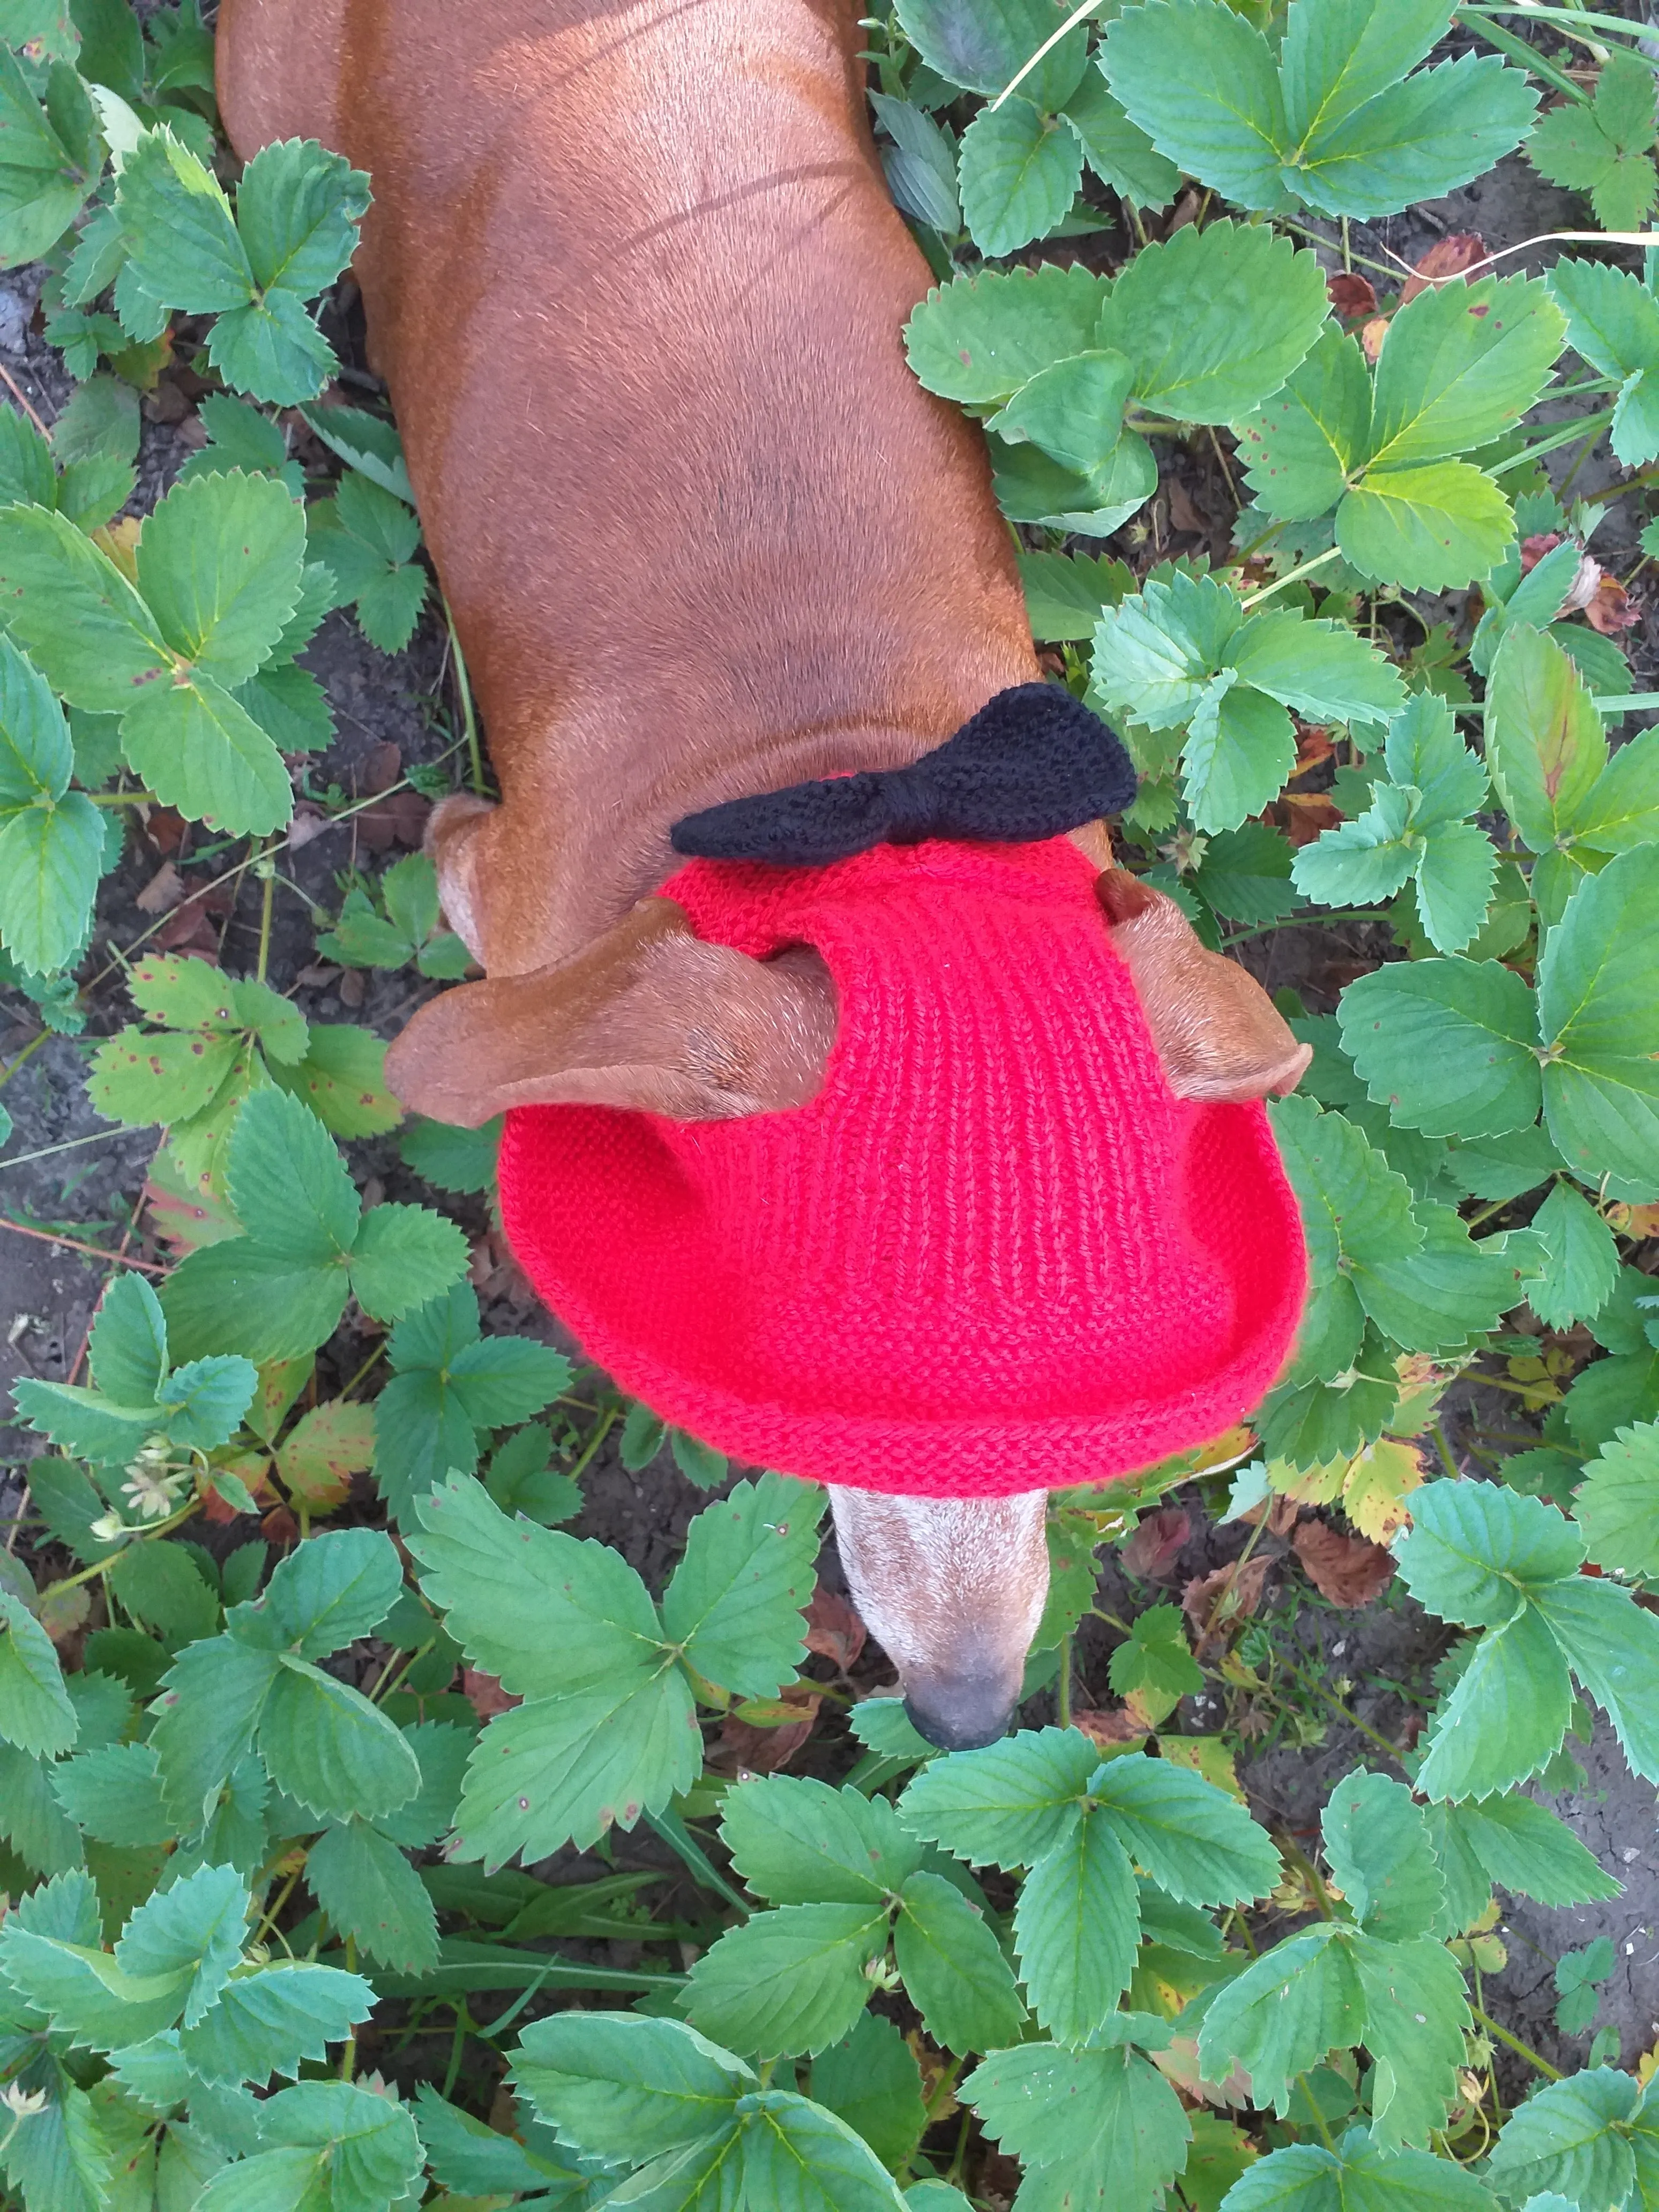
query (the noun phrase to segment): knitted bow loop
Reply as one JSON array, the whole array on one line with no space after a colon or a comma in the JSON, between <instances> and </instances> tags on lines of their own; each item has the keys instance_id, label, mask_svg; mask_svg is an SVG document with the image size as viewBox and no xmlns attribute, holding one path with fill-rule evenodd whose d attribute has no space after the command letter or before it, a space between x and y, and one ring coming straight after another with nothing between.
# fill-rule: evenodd
<instances>
[{"instance_id":1,"label":"knitted bow loop","mask_svg":"<svg viewBox=\"0 0 1659 2212\"><path fill-rule=\"evenodd\" d=\"M1038 683L1012 687L997 695L946 741L908 766L809 782L729 801L683 818L671 831L673 848L686 856L813 866L843 860L882 843L914 844L936 838L964 842L1036 842L1127 807L1137 789L1133 767L1120 739L1096 714L1060 686Z\"/></svg>"}]
</instances>

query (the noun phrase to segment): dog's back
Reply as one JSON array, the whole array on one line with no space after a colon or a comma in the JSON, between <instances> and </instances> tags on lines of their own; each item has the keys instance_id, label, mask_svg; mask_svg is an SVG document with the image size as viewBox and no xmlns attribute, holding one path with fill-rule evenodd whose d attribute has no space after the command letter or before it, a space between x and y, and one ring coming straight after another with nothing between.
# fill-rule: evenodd
<instances>
[{"instance_id":1,"label":"dog's back","mask_svg":"<svg viewBox=\"0 0 1659 2212\"><path fill-rule=\"evenodd\" d=\"M578 950L669 872L672 820L720 798L842 769L898 763L939 741L995 690L1036 673L1008 540L972 428L921 392L905 364L900 331L930 276L889 198L865 117L854 6L815 0L226 0L220 33L221 103L240 152L283 135L316 134L370 173L374 195L358 260L374 363L388 380L428 538L472 668L507 806L489 830L495 912L483 918L492 969L531 967Z\"/></svg>"}]
</instances>

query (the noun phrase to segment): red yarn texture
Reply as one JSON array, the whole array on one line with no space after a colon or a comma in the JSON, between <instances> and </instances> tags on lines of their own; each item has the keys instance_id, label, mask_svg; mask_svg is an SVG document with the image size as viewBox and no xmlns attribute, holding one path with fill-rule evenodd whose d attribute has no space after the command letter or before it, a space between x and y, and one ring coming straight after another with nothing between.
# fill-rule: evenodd
<instances>
[{"instance_id":1,"label":"red yarn texture","mask_svg":"<svg viewBox=\"0 0 1659 2212\"><path fill-rule=\"evenodd\" d=\"M1172 1096L1080 851L1058 839L1030 846L887 845L821 869L696 860L665 885L701 935L762 958L789 944L811 944L826 961L838 992L838 1033L822 1092L806 1107L746 1119L691 1123L637 1112L567 1106L514 1109L502 1135L499 1192L508 1238L538 1292L597 1363L661 1416L737 1459L902 1495L990 1496L1101 1480L1205 1441L1250 1410L1288 1354L1305 1293L1305 1259L1298 1216L1261 1105L1196 1105Z\"/></svg>"}]
</instances>

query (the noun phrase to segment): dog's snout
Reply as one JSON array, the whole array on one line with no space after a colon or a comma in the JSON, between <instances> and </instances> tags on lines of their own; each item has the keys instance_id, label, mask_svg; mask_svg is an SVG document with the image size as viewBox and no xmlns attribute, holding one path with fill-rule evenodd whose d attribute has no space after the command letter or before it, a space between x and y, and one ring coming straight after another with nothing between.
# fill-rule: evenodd
<instances>
[{"instance_id":1,"label":"dog's snout","mask_svg":"<svg viewBox=\"0 0 1659 2212\"><path fill-rule=\"evenodd\" d=\"M980 1748L1000 1740L1007 1732L1018 1702L1018 1682L1011 1684L999 1675L954 1674L912 1680L906 1685L905 1710L914 1726L927 1741L945 1751Z\"/></svg>"}]
</instances>

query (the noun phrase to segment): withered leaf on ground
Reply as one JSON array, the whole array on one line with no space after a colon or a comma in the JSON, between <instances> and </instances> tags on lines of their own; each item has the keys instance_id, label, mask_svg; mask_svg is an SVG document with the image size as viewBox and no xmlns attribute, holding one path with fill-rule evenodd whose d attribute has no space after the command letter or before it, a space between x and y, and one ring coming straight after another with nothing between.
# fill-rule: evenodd
<instances>
[{"instance_id":1,"label":"withered leaf on ground","mask_svg":"<svg viewBox=\"0 0 1659 2212\"><path fill-rule=\"evenodd\" d=\"M867 1636L866 1627L850 1600L820 1583L816 1586L806 1614L805 1643L810 1652L830 1659L843 1674L855 1663L864 1648Z\"/></svg>"},{"instance_id":2,"label":"withered leaf on ground","mask_svg":"<svg viewBox=\"0 0 1659 2212\"><path fill-rule=\"evenodd\" d=\"M1592 628L1603 635L1614 636L1637 624L1641 618L1639 609L1633 604L1624 586L1614 577L1602 573L1584 607L1586 619Z\"/></svg>"},{"instance_id":3,"label":"withered leaf on ground","mask_svg":"<svg viewBox=\"0 0 1659 2212\"><path fill-rule=\"evenodd\" d=\"M506 1692L496 1677L477 1669L464 1668L461 1675L461 1691L482 1723L519 1705L523 1701L519 1696Z\"/></svg>"},{"instance_id":4,"label":"withered leaf on ground","mask_svg":"<svg viewBox=\"0 0 1659 2212\"><path fill-rule=\"evenodd\" d=\"M1374 315L1376 305L1376 291L1369 279L1357 272L1337 272L1328 279L1327 289L1333 310L1341 319L1347 320Z\"/></svg>"},{"instance_id":5,"label":"withered leaf on ground","mask_svg":"<svg viewBox=\"0 0 1659 2212\"><path fill-rule=\"evenodd\" d=\"M1202 1664L1207 1656L1224 1645L1234 1629L1259 1610L1271 1561L1259 1556L1218 1570L1187 1583L1181 1605L1194 1636L1194 1656Z\"/></svg>"},{"instance_id":6,"label":"withered leaf on ground","mask_svg":"<svg viewBox=\"0 0 1659 2212\"><path fill-rule=\"evenodd\" d=\"M167 860L135 897L134 903L140 911L152 915L163 912L184 896L186 888L185 881L171 861Z\"/></svg>"},{"instance_id":7,"label":"withered leaf on ground","mask_svg":"<svg viewBox=\"0 0 1659 2212\"><path fill-rule=\"evenodd\" d=\"M1460 277L1468 280L1468 272L1488 258L1484 240L1475 234L1451 234L1440 240L1419 258L1402 288L1400 304L1404 307L1431 284Z\"/></svg>"},{"instance_id":8,"label":"withered leaf on ground","mask_svg":"<svg viewBox=\"0 0 1659 2212\"><path fill-rule=\"evenodd\" d=\"M814 1733L822 1701L821 1694L804 1681L786 1686L776 1702L800 1709L801 1719L777 1725L758 1726L727 1713L721 1728L721 1765L742 1772L772 1773L787 1765Z\"/></svg>"},{"instance_id":9,"label":"withered leaf on ground","mask_svg":"<svg viewBox=\"0 0 1659 2212\"><path fill-rule=\"evenodd\" d=\"M1349 1535L1315 1519L1299 1526L1292 1540L1293 1547L1316 1589L1334 1605L1352 1610L1370 1603L1389 1583L1395 1572L1395 1562L1389 1552L1362 1537Z\"/></svg>"},{"instance_id":10,"label":"withered leaf on ground","mask_svg":"<svg viewBox=\"0 0 1659 2212\"><path fill-rule=\"evenodd\" d=\"M1142 1579L1161 1580L1172 1572L1192 1530L1189 1516L1182 1507L1162 1507L1143 1518L1122 1547L1121 1556L1126 1570Z\"/></svg>"},{"instance_id":11,"label":"withered leaf on ground","mask_svg":"<svg viewBox=\"0 0 1659 2212\"><path fill-rule=\"evenodd\" d=\"M1071 1723L1098 1745L1114 1749L1143 1741L1149 1732L1145 1722L1125 1707L1101 1709L1073 1709Z\"/></svg>"}]
</instances>

